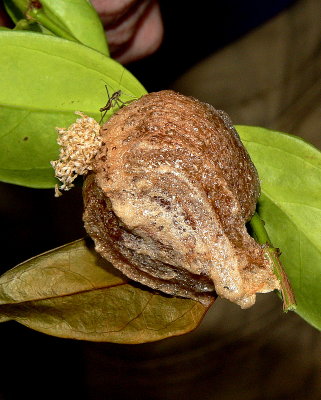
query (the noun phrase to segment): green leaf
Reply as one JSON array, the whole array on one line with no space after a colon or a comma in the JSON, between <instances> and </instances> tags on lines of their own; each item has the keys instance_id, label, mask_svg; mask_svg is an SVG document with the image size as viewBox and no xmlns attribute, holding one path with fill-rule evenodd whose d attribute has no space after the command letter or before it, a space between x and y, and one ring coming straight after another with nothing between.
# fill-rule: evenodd
<instances>
[{"instance_id":1,"label":"green leaf","mask_svg":"<svg viewBox=\"0 0 321 400\"><path fill-rule=\"evenodd\" d=\"M9 271L0 277L0 321L15 320L28 327L44 333L60 337L104 342L127 343L139 343L148 342L186 333L197 327L208 308L196 301L162 295L137 285L133 285L109 264L105 261L82 239L31 259Z\"/></svg>"},{"instance_id":2,"label":"green leaf","mask_svg":"<svg viewBox=\"0 0 321 400\"><path fill-rule=\"evenodd\" d=\"M262 193L258 205L258 212L265 222L267 231L274 246L279 247L282 252L281 259L290 281L296 297L298 314L315 327L321 330L321 292L320 288L321 264L321 154L316 148L297 137L261 128L245 126L238 126L237 129L244 144L258 170L261 182Z\"/></svg>"},{"instance_id":3,"label":"green leaf","mask_svg":"<svg viewBox=\"0 0 321 400\"><path fill-rule=\"evenodd\" d=\"M53 188L56 182L50 161L58 158L58 149L55 127L67 127L76 120L75 111L81 111L99 121L101 117L99 109L106 104L107 96L105 87L107 83L110 92L121 89L123 93L122 99L125 101L140 97L147 92L143 87L122 65L98 52L77 43L46 35L29 32L10 32L2 31L0 37L0 181L38 188ZM116 110L110 110L109 115Z\"/></svg>"},{"instance_id":4,"label":"green leaf","mask_svg":"<svg viewBox=\"0 0 321 400\"><path fill-rule=\"evenodd\" d=\"M39 8L30 6L30 0L5 0L6 10L15 23L24 18L31 18L38 22L43 28L44 33L47 33L47 29L58 36L75 40L104 54L109 55L105 32L100 19L96 11L89 1L85 0L75 0L71 1L61 0L41 0L41 7Z\"/></svg>"},{"instance_id":5,"label":"green leaf","mask_svg":"<svg viewBox=\"0 0 321 400\"><path fill-rule=\"evenodd\" d=\"M88 0L75 0L71 1L61 0L41 0L44 13L49 19L64 28L74 36L78 41L87 46L99 51L105 55L109 55L109 54L105 32L100 19L96 11Z\"/></svg>"}]
</instances>

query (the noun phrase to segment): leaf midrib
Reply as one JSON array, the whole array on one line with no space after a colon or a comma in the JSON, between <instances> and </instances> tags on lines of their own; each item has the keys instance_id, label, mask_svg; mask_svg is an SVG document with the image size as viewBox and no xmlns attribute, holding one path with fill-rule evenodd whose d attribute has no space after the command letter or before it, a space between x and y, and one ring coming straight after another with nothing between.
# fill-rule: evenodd
<instances>
[{"instance_id":1,"label":"leaf midrib","mask_svg":"<svg viewBox=\"0 0 321 400\"><path fill-rule=\"evenodd\" d=\"M62 298L70 297L81 294L102 290L108 290L118 286L129 285L129 283L125 281L123 282L117 283L110 285L107 286L95 287L88 289L81 290L70 293L55 295L45 296L40 298L23 300L21 301L16 301L10 302L0 303L0 309L1 311L1 307L10 306L21 305L30 303L57 299Z\"/></svg>"}]
</instances>

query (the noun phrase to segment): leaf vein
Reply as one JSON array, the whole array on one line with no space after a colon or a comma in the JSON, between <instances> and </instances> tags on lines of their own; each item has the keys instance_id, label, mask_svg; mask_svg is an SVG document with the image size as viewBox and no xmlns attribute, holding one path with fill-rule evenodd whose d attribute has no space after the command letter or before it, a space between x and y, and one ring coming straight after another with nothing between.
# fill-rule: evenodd
<instances>
[{"instance_id":1,"label":"leaf vein","mask_svg":"<svg viewBox=\"0 0 321 400\"><path fill-rule=\"evenodd\" d=\"M27 111L27 114L24 115L23 118L20 119L16 124L16 125L6 132L4 132L4 134L0 136L1 139L5 138L7 136L11 133L30 115L30 111Z\"/></svg>"},{"instance_id":2,"label":"leaf vein","mask_svg":"<svg viewBox=\"0 0 321 400\"><path fill-rule=\"evenodd\" d=\"M22 305L34 302L34 303L39 302L58 299L61 298L65 298L70 297L81 294L102 290L108 290L112 288L128 284L128 283L124 281L125 282L115 283L115 284L98 287L93 287L95 288L81 290L70 293L61 294L46 296L39 298L25 300L19 301L14 301L10 303L6 302L4 302L0 303L0 308L4 306L7 306Z\"/></svg>"}]
</instances>

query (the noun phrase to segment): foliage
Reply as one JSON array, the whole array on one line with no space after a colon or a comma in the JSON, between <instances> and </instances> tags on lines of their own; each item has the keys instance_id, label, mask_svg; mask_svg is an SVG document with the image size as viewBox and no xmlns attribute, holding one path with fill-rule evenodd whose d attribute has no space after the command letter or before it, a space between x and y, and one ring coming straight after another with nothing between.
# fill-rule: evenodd
<instances>
[{"instance_id":1,"label":"foliage","mask_svg":"<svg viewBox=\"0 0 321 400\"><path fill-rule=\"evenodd\" d=\"M131 284L108 263L101 258L85 240L80 240L33 258L9 271L0 278L0 321L13 319L29 327L47 334L68 338L125 343L139 343L152 341L188 332L196 327L202 318L207 308L196 301L161 295L139 286Z\"/></svg>"},{"instance_id":2,"label":"foliage","mask_svg":"<svg viewBox=\"0 0 321 400\"><path fill-rule=\"evenodd\" d=\"M80 111L99 120L100 116L99 109L107 102L106 85L112 90L122 89L124 93L123 98L127 100L139 97L146 92L142 85L120 64L98 52L75 42L33 32L16 32L0 31L0 106L0 179L5 182L39 188L53 187L56 182L49 161L57 158L58 150L55 127L68 127L75 119L74 111Z\"/></svg>"},{"instance_id":3,"label":"foliage","mask_svg":"<svg viewBox=\"0 0 321 400\"><path fill-rule=\"evenodd\" d=\"M320 221L321 211L321 152L298 137L257 127L239 126L238 131L258 171L261 181L261 189L262 193L258 205L258 212L265 222L266 229L273 244L282 250L281 259L295 293L297 304L297 312L305 319L313 325L321 330L321 292L320 287L321 265Z\"/></svg>"},{"instance_id":4,"label":"foliage","mask_svg":"<svg viewBox=\"0 0 321 400\"><path fill-rule=\"evenodd\" d=\"M29 0L3 0L9 14L12 19L17 25L17 29L22 29L36 31L76 41L96 50L108 56L109 52L107 43L103 28L98 15L95 10L88 1L80 0L67 1L63 0L41 0L41 7L39 7L40 2L33 2Z\"/></svg>"}]
</instances>

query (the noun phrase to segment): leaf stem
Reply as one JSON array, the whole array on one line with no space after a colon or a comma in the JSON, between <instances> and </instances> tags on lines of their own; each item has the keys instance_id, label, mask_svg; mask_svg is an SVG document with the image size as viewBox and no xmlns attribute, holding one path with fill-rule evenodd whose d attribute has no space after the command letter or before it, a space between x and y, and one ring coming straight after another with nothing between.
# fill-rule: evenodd
<instances>
[{"instance_id":1,"label":"leaf stem","mask_svg":"<svg viewBox=\"0 0 321 400\"><path fill-rule=\"evenodd\" d=\"M30 28L30 21L29 21L26 19L22 19L18 21L13 29L14 30L29 30Z\"/></svg>"},{"instance_id":2,"label":"leaf stem","mask_svg":"<svg viewBox=\"0 0 321 400\"><path fill-rule=\"evenodd\" d=\"M77 41L77 39L70 33L65 30L59 26L47 16L43 10L42 6L41 8L31 6L28 11L27 14L27 18L33 21L37 22L54 34L59 37L69 40L78 42Z\"/></svg>"},{"instance_id":3,"label":"leaf stem","mask_svg":"<svg viewBox=\"0 0 321 400\"><path fill-rule=\"evenodd\" d=\"M279 249L274 247L273 246L265 228L264 222L260 217L257 211L253 216L249 223L249 224L253 231L255 238L259 244L261 244L264 250L266 257L269 259L273 266L273 270L280 283L281 288L280 290L282 295L283 301L283 310L286 312L290 310L294 310L296 307L296 303L294 295L289 281L279 258L280 254Z\"/></svg>"}]
</instances>

